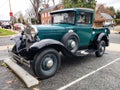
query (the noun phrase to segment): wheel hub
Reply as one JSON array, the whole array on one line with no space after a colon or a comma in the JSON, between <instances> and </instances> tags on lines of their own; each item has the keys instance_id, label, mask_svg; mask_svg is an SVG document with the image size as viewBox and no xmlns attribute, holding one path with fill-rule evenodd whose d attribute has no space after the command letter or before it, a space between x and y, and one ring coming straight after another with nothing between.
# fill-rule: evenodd
<instances>
[{"instance_id":1,"label":"wheel hub","mask_svg":"<svg viewBox=\"0 0 120 90\"><path fill-rule=\"evenodd\" d=\"M53 65L53 60L51 58L47 61L46 66L47 68L51 68Z\"/></svg>"},{"instance_id":2,"label":"wheel hub","mask_svg":"<svg viewBox=\"0 0 120 90\"><path fill-rule=\"evenodd\" d=\"M73 48L72 49L76 47L76 42L73 40L69 40L68 43L69 47Z\"/></svg>"},{"instance_id":3,"label":"wheel hub","mask_svg":"<svg viewBox=\"0 0 120 90\"><path fill-rule=\"evenodd\" d=\"M46 69L50 69L53 65L53 59L49 57L46 57L43 63L43 68Z\"/></svg>"},{"instance_id":4,"label":"wheel hub","mask_svg":"<svg viewBox=\"0 0 120 90\"><path fill-rule=\"evenodd\" d=\"M71 43L71 47L74 48L76 47L76 45L75 41L72 41Z\"/></svg>"}]
</instances>

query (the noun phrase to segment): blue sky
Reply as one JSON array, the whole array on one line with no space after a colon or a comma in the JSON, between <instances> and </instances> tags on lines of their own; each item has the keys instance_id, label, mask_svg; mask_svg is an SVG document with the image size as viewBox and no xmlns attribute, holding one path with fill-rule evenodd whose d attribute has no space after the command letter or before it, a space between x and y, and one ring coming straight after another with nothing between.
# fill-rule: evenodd
<instances>
[{"instance_id":1,"label":"blue sky","mask_svg":"<svg viewBox=\"0 0 120 90\"><path fill-rule=\"evenodd\" d=\"M24 13L26 12L24 11L30 7L30 3L29 0L10 0L11 2L12 9L13 13L15 13L19 11L22 11ZM9 11L10 13L9 4L9 0L0 0L0 19L9 19ZM119 9L120 11L120 0L97 0L97 3L101 3L106 5L107 6L113 6L116 10ZM55 3L59 2L59 0L54 0L57 2Z\"/></svg>"}]
</instances>

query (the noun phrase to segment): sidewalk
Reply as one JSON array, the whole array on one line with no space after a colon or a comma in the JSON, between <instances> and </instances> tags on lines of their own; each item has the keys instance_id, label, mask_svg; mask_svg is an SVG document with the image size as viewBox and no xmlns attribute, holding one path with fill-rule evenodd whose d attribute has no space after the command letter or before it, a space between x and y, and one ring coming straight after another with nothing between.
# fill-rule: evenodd
<instances>
[{"instance_id":1,"label":"sidewalk","mask_svg":"<svg viewBox=\"0 0 120 90\"><path fill-rule=\"evenodd\" d=\"M8 48L10 49L14 46L12 45L7 45L5 46L0 46L0 61L5 59L9 57Z\"/></svg>"},{"instance_id":2,"label":"sidewalk","mask_svg":"<svg viewBox=\"0 0 120 90\"><path fill-rule=\"evenodd\" d=\"M6 45L4 46L0 46L0 52L2 50L6 50L10 49L15 45Z\"/></svg>"}]
</instances>

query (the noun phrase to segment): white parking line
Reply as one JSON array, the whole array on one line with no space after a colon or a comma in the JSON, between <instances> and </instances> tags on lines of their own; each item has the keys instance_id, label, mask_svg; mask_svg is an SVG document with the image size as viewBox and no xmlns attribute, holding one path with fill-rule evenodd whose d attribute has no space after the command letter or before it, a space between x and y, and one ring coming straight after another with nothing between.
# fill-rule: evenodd
<instances>
[{"instance_id":1,"label":"white parking line","mask_svg":"<svg viewBox=\"0 0 120 90\"><path fill-rule=\"evenodd\" d=\"M76 80L69 83L64 86L63 86L56 90L64 90L69 87L77 83L78 82L79 82L84 79L99 71L114 63L120 60L120 57L107 64L99 68L98 69L91 72L77 79Z\"/></svg>"}]
</instances>

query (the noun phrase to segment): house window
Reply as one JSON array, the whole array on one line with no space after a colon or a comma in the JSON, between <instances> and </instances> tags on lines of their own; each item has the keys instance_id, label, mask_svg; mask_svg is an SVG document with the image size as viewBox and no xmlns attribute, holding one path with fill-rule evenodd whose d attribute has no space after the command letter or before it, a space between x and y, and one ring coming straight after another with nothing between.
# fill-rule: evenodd
<instances>
[{"instance_id":1,"label":"house window","mask_svg":"<svg viewBox=\"0 0 120 90\"><path fill-rule=\"evenodd\" d=\"M44 24L44 20L43 19L42 24Z\"/></svg>"},{"instance_id":2,"label":"house window","mask_svg":"<svg viewBox=\"0 0 120 90\"><path fill-rule=\"evenodd\" d=\"M50 16L50 12L48 12L48 16Z\"/></svg>"},{"instance_id":3,"label":"house window","mask_svg":"<svg viewBox=\"0 0 120 90\"><path fill-rule=\"evenodd\" d=\"M47 14L45 12L45 17L47 17Z\"/></svg>"},{"instance_id":4,"label":"house window","mask_svg":"<svg viewBox=\"0 0 120 90\"><path fill-rule=\"evenodd\" d=\"M42 13L42 17L44 17L44 13Z\"/></svg>"},{"instance_id":5,"label":"house window","mask_svg":"<svg viewBox=\"0 0 120 90\"><path fill-rule=\"evenodd\" d=\"M50 24L50 20L48 18L48 24Z\"/></svg>"}]
</instances>

